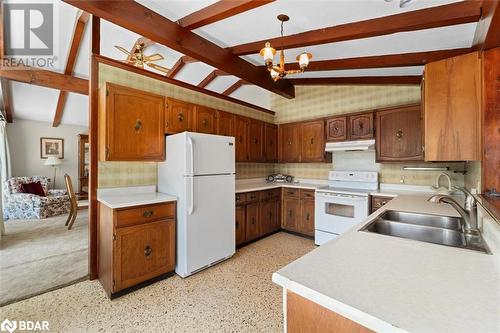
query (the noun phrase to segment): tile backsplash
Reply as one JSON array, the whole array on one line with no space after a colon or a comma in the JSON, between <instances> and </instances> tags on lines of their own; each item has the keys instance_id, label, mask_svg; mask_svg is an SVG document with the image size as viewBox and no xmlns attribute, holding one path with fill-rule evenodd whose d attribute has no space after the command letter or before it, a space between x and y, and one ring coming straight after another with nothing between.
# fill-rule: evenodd
<instances>
[{"instance_id":1,"label":"tile backsplash","mask_svg":"<svg viewBox=\"0 0 500 333\"><path fill-rule=\"evenodd\" d=\"M98 188L124 187L129 186L157 185L157 162L98 162Z\"/></svg>"}]
</instances>

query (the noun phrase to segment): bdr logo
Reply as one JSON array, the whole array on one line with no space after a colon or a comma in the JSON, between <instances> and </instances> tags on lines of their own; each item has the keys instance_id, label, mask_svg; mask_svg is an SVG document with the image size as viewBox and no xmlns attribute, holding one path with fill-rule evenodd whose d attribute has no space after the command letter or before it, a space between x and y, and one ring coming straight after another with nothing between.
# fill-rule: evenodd
<instances>
[{"instance_id":1,"label":"bdr logo","mask_svg":"<svg viewBox=\"0 0 500 333\"><path fill-rule=\"evenodd\" d=\"M13 333L17 329L20 331L49 331L49 321L22 321L24 320L18 321L12 321L6 318L0 325L0 331L8 331L9 333Z\"/></svg>"},{"instance_id":2,"label":"bdr logo","mask_svg":"<svg viewBox=\"0 0 500 333\"><path fill-rule=\"evenodd\" d=\"M54 26L53 3L5 3L3 8L4 12L5 50L6 56L33 55L44 56L53 55L53 38Z\"/></svg>"}]
</instances>

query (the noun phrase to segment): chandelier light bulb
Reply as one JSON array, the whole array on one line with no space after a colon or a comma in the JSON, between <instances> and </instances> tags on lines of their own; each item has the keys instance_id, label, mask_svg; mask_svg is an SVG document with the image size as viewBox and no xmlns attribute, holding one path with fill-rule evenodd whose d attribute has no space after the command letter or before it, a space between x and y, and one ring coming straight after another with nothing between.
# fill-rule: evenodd
<instances>
[{"instance_id":1,"label":"chandelier light bulb","mask_svg":"<svg viewBox=\"0 0 500 333\"><path fill-rule=\"evenodd\" d=\"M275 49L271 47L269 42L267 42L266 41L265 46L260 52L261 56L263 57L266 64L271 63L272 63L276 51Z\"/></svg>"},{"instance_id":2,"label":"chandelier light bulb","mask_svg":"<svg viewBox=\"0 0 500 333\"><path fill-rule=\"evenodd\" d=\"M298 63L299 61L299 66L301 69L305 69L309 64L310 58L311 60L312 56L310 53L305 53L305 52L301 54L297 57Z\"/></svg>"}]
</instances>

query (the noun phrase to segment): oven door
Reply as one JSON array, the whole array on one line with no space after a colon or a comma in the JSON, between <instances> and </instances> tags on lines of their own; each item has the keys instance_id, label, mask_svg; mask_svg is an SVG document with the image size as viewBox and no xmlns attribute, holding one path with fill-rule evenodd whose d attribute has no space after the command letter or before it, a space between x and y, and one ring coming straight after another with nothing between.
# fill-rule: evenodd
<instances>
[{"instance_id":1,"label":"oven door","mask_svg":"<svg viewBox=\"0 0 500 333\"><path fill-rule=\"evenodd\" d=\"M368 215L368 197L343 194L339 194L326 192L316 192L315 209L315 230L336 234L342 234L358 223L363 221Z\"/></svg>"}]
</instances>

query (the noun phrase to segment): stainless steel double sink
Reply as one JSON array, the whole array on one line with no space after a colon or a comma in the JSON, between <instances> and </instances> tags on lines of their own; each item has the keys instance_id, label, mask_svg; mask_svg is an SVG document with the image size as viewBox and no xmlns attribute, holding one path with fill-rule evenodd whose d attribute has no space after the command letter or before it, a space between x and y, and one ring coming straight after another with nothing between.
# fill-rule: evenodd
<instances>
[{"instance_id":1,"label":"stainless steel double sink","mask_svg":"<svg viewBox=\"0 0 500 333\"><path fill-rule=\"evenodd\" d=\"M465 222L461 217L454 217L404 212L401 211L387 210L380 215L373 221L359 230L368 232L437 244L459 248L467 249L489 254L490 252L486 244L480 235L474 235L466 233L463 229Z\"/></svg>"}]
</instances>

